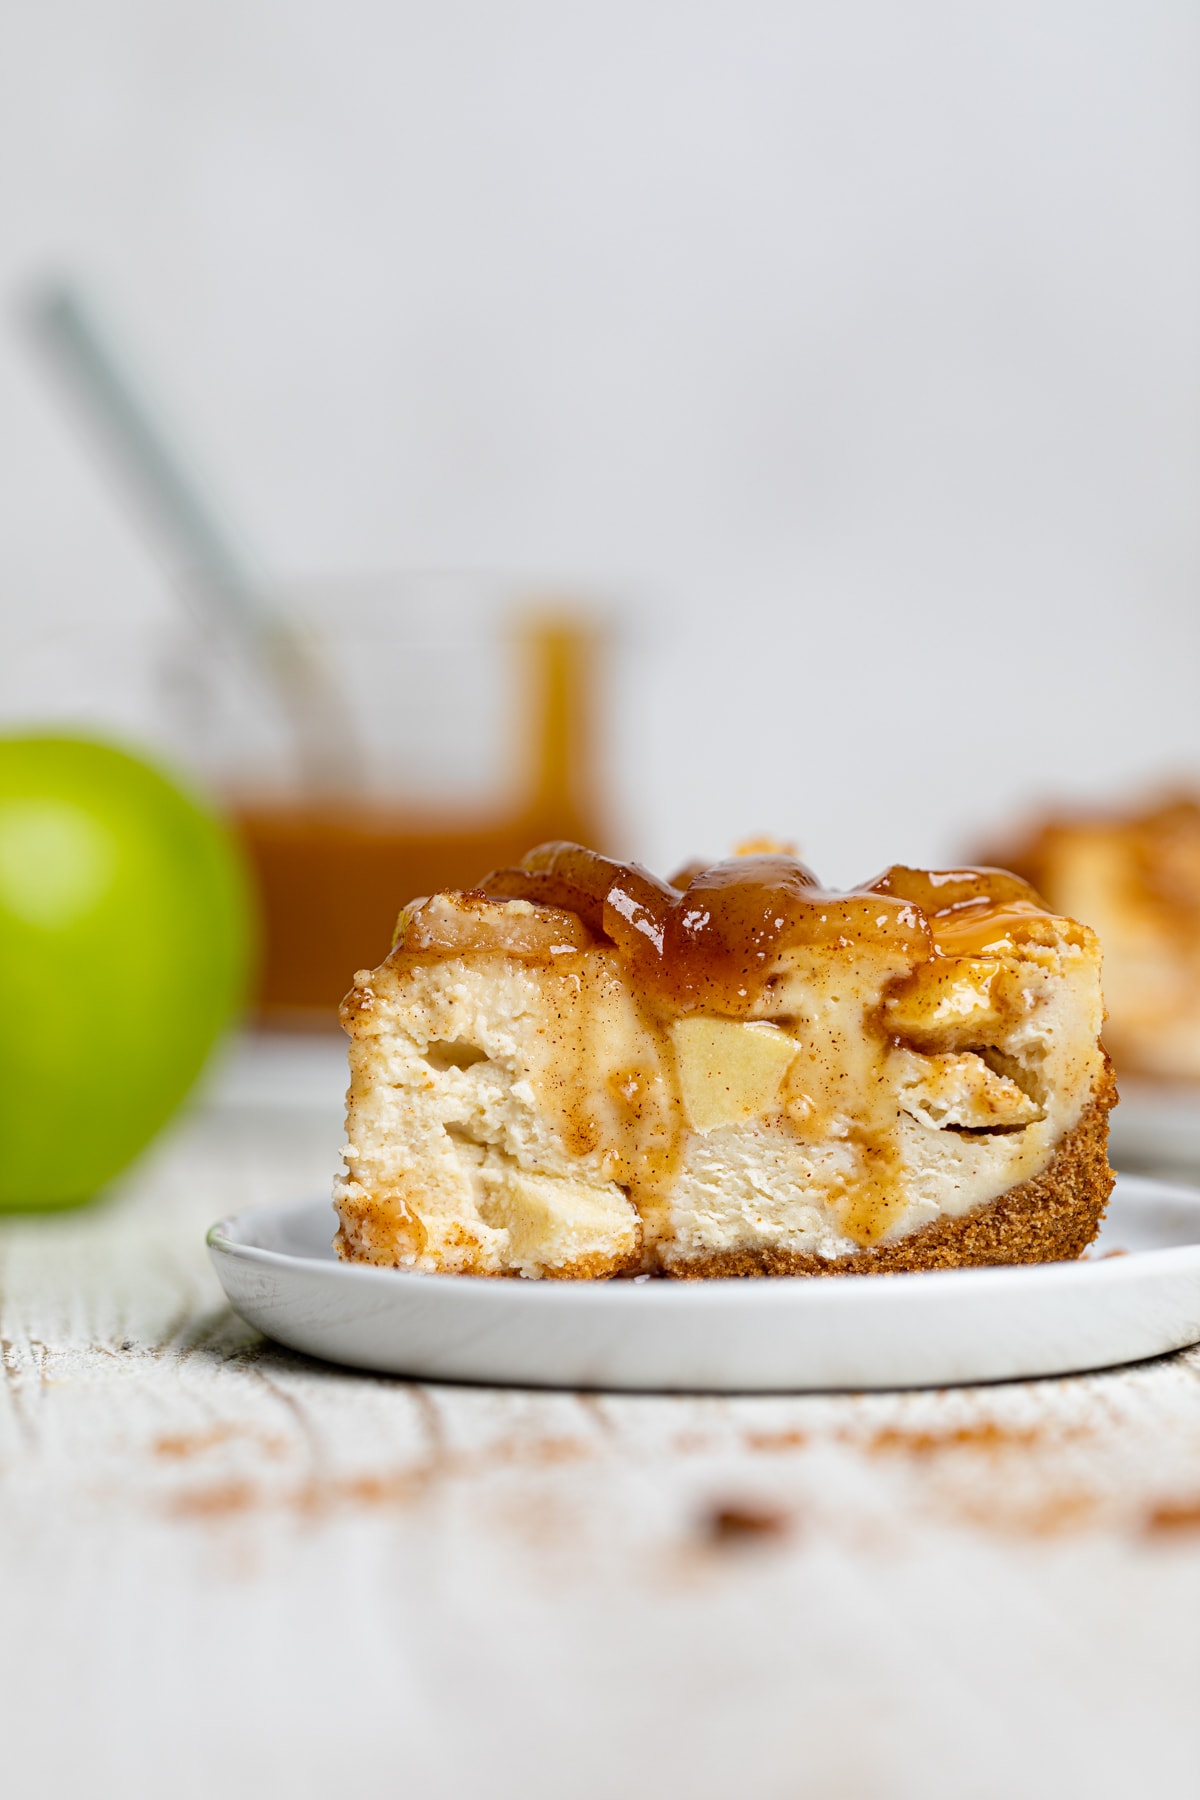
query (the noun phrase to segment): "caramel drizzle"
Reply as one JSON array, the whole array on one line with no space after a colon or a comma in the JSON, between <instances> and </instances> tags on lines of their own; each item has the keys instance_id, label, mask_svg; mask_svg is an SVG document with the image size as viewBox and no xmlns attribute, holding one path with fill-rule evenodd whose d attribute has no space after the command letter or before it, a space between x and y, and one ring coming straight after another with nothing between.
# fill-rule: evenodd
<instances>
[{"instance_id":1,"label":"caramel drizzle","mask_svg":"<svg viewBox=\"0 0 1200 1800\"><path fill-rule=\"evenodd\" d=\"M478 891L493 897L518 898L576 913L596 936L609 939L629 960L642 984L674 1012L706 1010L737 1018L753 1011L782 949L800 945L858 954L872 948L910 969L934 957L977 954L1026 933L1033 920L1052 918L1028 883L1002 870L985 868L932 872L895 865L871 883L839 893L822 888L815 875L795 857L752 853L689 872L685 887L663 881L637 863L622 863L569 843L549 843L530 851L518 866L489 874Z\"/></svg>"},{"instance_id":2,"label":"caramel drizzle","mask_svg":"<svg viewBox=\"0 0 1200 1800\"><path fill-rule=\"evenodd\" d=\"M737 1019L770 1014L769 994L785 952L799 946L826 952L832 967L854 968L864 957L875 963L886 995L936 959L973 957L1001 950L1053 919L1028 883L1004 871L986 868L931 872L895 865L871 883L840 893L824 889L806 865L786 854L752 854L685 871L680 885L661 880L638 864L617 862L570 843L549 843L532 850L517 867L496 870L475 891L493 898L515 898L576 915L595 938L609 941L630 970L643 1014L659 1045L663 1074L673 1066L665 1025L670 1018L698 1011ZM579 1146L609 1145L615 1177L661 1213L678 1161L678 1112L659 1076L651 1080L641 1072L625 1097L630 1116L624 1129L604 1129L599 1114L611 1114L613 1093L601 1097L587 1052L585 1019L577 1018L574 1050L559 1077L565 1137ZM904 1204L894 1105L882 1079L883 1061L893 1041L879 1007L868 1014L862 1052L875 1070L858 1081L865 1110L852 1131L862 1160L859 1177L845 1190L838 1208L844 1230L863 1247L879 1242Z\"/></svg>"}]
</instances>

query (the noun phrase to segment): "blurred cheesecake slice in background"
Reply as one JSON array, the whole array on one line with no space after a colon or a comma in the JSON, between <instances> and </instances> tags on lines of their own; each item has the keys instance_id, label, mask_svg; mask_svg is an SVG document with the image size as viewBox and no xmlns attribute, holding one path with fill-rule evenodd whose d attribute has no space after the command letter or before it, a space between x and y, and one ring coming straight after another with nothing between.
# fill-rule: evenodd
<instances>
[{"instance_id":1,"label":"blurred cheesecake slice in background","mask_svg":"<svg viewBox=\"0 0 1200 1800\"><path fill-rule=\"evenodd\" d=\"M681 1276L852 1273L1075 1258L1095 1235L1112 1183L1106 1154L1107 1112L1116 1095L1099 1038L1102 1015L1099 948L1093 931L1048 912L1024 881L993 869L928 872L897 867L863 889L831 894L793 857L760 853L685 872L678 886L575 846L555 843L488 877L476 891L441 893L414 903L402 914L393 951L377 970L360 972L342 1010L351 1041L345 1173L335 1188L341 1257L429 1272L581 1278L644 1272Z\"/></svg>"},{"instance_id":2,"label":"blurred cheesecake slice in background","mask_svg":"<svg viewBox=\"0 0 1200 1800\"><path fill-rule=\"evenodd\" d=\"M1104 986L1107 1014L1103 1038L1119 1072L1153 1078L1200 1082L1200 804L1194 796L1164 798L1125 813L1061 813L1048 817L1001 849L1006 865L1018 870L1055 909L1087 922L1099 935L1104 954Z\"/></svg>"}]
</instances>

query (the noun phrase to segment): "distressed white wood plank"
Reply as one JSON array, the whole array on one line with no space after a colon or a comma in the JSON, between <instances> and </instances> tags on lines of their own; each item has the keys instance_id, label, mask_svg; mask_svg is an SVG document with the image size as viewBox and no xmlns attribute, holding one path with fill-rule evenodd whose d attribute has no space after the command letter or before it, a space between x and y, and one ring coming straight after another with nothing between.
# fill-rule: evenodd
<instances>
[{"instance_id":1,"label":"distressed white wood plank","mask_svg":"<svg viewBox=\"0 0 1200 1800\"><path fill-rule=\"evenodd\" d=\"M985 1796L1193 1792L1200 1729L1200 1355L1190 1353L1123 1372L990 1389L901 1395L718 1398L580 1395L429 1386L332 1370L265 1343L226 1309L203 1249L203 1229L217 1213L321 1189L336 1148L325 1125L222 1111L193 1118L109 1205L72 1216L0 1224L0 1681L3 1763L37 1793L193 1794L271 1792L591 1794Z\"/></svg>"}]
</instances>

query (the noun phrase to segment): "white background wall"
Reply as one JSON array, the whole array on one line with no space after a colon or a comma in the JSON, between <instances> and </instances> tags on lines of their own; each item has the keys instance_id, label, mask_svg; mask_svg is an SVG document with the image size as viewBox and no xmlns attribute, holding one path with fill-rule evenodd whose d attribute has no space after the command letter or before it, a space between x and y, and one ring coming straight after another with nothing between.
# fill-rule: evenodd
<instances>
[{"instance_id":1,"label":"white background wall","mask_svg":"<svg viewBox=\"0 0 1200 1800\"><path fill-rule=\"evenodd\" d=\"M7 1L0 15L0 290L68 262L98 282L282 574L449 564L540 571L617 595L630 613L621 699L621 790L631 846L659 865L763 827L796 834L821 872L848 881L895 857L939 857L1032 792L1097 792L1200 764L1200 14L1189 0L726 0L426 0ZM152 614L172 604L161 574L31 361L10 312L0 336L0 635L35 613Z\"/></svg>"}]
</instances>

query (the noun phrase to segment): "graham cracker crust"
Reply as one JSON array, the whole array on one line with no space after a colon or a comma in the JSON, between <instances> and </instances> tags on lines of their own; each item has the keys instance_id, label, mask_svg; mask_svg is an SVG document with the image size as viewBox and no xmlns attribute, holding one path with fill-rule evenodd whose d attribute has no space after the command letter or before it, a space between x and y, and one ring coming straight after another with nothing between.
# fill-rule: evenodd
<instances>
[{"instance_id":1,"label":"graham cracker crust","mask_svg":"<svg viewBox=\"0 0 1200 1800\"><path fill-rule=\"evenodd\" d=\"M1077 1259L1097 1234L1115 1179L1107 1158L1108 1114L1119 1098L1110 1063L1106 1062L1092 1099L1076 1126L1062 1138L1044 1172L961 1217L935 1221L897 1242L835 1259L773 1248L716 1253L663 1264L662 1273L675 1279L816 1275L856 1275L1009 1264L1029 1264Z\"/></svg>"}]
</instances>

